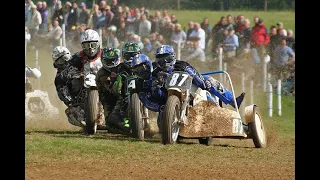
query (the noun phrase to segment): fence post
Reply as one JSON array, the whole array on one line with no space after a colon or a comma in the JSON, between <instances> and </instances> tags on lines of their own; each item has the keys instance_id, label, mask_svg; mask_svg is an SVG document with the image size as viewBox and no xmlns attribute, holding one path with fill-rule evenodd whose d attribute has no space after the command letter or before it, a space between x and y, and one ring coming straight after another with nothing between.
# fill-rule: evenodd
<instances>
[{"instance_id":1,"label":"fence post","mask_svg":"<svg viewBox=\"0 0 320 180\"><path fill-rule=\"evenodd\" d=\"M177 45L177 59L180 60L181 60L181 43L180 38Z\"/></svg>"},{"instance_id":2,"label":"fence post","mask_svg":"<svg viewBox=\"0 0 320 180\"><path fill-rule=\"evenodd\" d=\"M29 33L25 32L25 57L26 59L27 49L27 44L28 40L27 39L27 34Z\"/></svg>"},{"instance_id":3,"label":"fence post","mask_svg":"<svg viewBox=\"0 0 320 180\"><path fill-rule=\"evenodd\" d=\"M223 70L222 63L222 58L223 50L220 46L219 51L218 57L219 65L219 70ZM223 78L222 75L224 74L221 73L219 74L220 78L221 79L219 79L221 83Z\"/></svg>"},{"instance_id":4,"label":"fence post","mask_svg":"<svg viewBox=\"0 0 320 180\"><path fill-rule=\"evenodd\" d=\"M224 74L223 79L224 84L228 83L227 82L227 76L228 75ZM226 62L222 65L224 65L224 71L228 72L227 71L227 63Z\"/></svg>"},{"instance_id":5,"label":"fence post","mask_svg":"<svg viewBox=\"0 0 320 180\"><path fill-rule=\"evenodd\" d=\"M37 68L40 72L39 61L38 63L39 56L38 58L39 54L39 52L37 49L35 52L35 68ZM40 80L37 80L37 88L40 89Z\"/></svg>"},{"instance_id":6,"label":"fence post","mask_svg":"<svg viewBox=\"0 0 320 180\"><path fill-rule=\"evenodd\" d=\"M278 103L278 116L281 116L282 114L281 99L281 79L278 79L277 84L277 93L278 97L277 95Z\"/></svg>"},{"instance_id":7,"label":"fence post","mask_svg":"<svg viewBox=\"0 0 320 180\"><path fill-rule=\"evenodd\" d=\"M99 32L100 42L100 48L102 49L103 48L102 43L103 38L102 37L102 30L103 29L99 28Z\"/></svg>"},{"instance_id":8,"label":"fence post","mask_svg":"<svg viewBox=\"0 0 320 180\"><path fill-rule=\"evenodd\" d=\"M66 47L66 43L65 30L65 24L62 24L62 44L65 48Z\"/></svg>"},{"instance_id":9,"label":"fence post","mask_svg":"<svg viewBox=\"0 0 320 180\"><path fill-rule=\"evenodd\" d=\"M253 87L254 83L252 79L250 81L250 105L252 105L254 101L254 92Z\"/></svg>"},{"instance_id":10,"label":"fence post","mask_svg":"<svg viewBox=\"0 0 320 180\"><path fill-rule=\"evenodd\" d=\"M241 80L242 92L245 92L245 73L242 73L241 76ZM244 115L244 113L245 107L244 109L246 102L245 104L245 100L244 98L242 103L241 110L241 114Z\"/></svg>"},{"instance_id":11,"label":"fence post","mask_svg":"<svg viewBox=\"0 0 320 180\"><path fill-rule=\"evenodd\" d=\"M273 104L273 94L272 90L273 91L271 83L269 83L268 86L268 113L269 117L272 117L273 111L273 106L272 108Z\"/></svg>"},{"instance_id":12,"label":"fence post","mask_svg":"<svg viewBox=\"0 0 320 180\"><path fill-rule=\"evenodd\" d=\"M63 41L61 37L59 40L59 45L62 46L63 46Z\"/></svg>"},{"instance_id":13,"label":"fence post","mask_svg":"<svg viewBox=\"0 0 320 180\"><path fill-rule=\"evenodd\" d=\"M263 91L266 92L267 86L267 63L263 60L265 59L261 59L260 61L262 64L262 77L263 87Z\"/></svg>"}]
</instances>

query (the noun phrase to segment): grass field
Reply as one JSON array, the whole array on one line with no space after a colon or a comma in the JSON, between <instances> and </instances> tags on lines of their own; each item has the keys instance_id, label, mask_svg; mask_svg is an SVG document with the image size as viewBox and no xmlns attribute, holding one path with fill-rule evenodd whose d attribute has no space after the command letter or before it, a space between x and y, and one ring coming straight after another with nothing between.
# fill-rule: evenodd
<instances>
[{"instance_id":1,"label":"grass field","mask_svg":"<svg viewBox=\"0 0 320 180\"><path fill-rule=\"evenodd\" d=\"M25 149L26 179L35 180L57 179L61 180L84 179L193 179L295 179L295 99L291 96L282 96L282 117L276 115L277 95L273 96L274 112L273 118L267 117L266 95L258 89L255 92L255 102L258 106L263 116L268 138L268 147L264 149L255 149L252 140L238 140L214 139L212 146L200 145L197 140L183 140L182 144L168 145L162 145L158 136L139 142L134 139L121 135L117 135L101 132L92 136L81 135L78 128L68 124L66 118L51 120L40 118L31 122L26 122ZM198 11L176 11L170 10L169 14L173 13L177 15L179 21L183 26L187 26L187 21L191 20L201 22L204 17L209 17L211 24L216 23L221 16L229 14L234 15L243 14L251 20L256 16L262 17L268 27L279 21L283 22L286 28L294 29L294 12L220 12ZM52 67L50 50L46 52L39 52L39 62L42 73L40 88L48 92L53 104L61 110L62 114L65 107L57 98L53 82L55 71ZM27 52L26 62L29 66L34 67L35 52ZM239 82L236 75L232 75L237 95L240 91ZM31 82L36 86L36 80Z\"/></svg>"}]
</instances>

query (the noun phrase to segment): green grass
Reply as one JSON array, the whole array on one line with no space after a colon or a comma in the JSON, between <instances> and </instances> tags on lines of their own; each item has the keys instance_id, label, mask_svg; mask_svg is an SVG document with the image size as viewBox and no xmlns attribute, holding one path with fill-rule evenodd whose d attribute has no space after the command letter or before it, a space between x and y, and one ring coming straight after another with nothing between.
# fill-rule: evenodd
<instances>
[{"instance_id":1,"label":"green grass","mask_svg":"<svg viewBox=\"0 0 320 180\"><path fill-rule=\"evenodd\" d=\"M276 25L276 23L280 21L284 23L285 30L286 29L292 29L294 33L295 31L295 12L293 11L271 11L267 12L261 11L214 11L202 10L204 11L196 10L193 11L189 10L183 10L179 11L175 10L168 10L169 15L175 14L180 24L187 29L188 29L188 23L189 21L193 21L201 23L205 17L208 17L210 25L213 26L219 21L221 16L225 16L225 17L230 14L230 15L235 16L242 14L251 21L251 25L253 26L253 18L257 16L263 19L265 24L269 31L270 26L272 25ZM153 16L155 11L151 9L150 13L151 13Z\"/></svg>"}]
</instances>

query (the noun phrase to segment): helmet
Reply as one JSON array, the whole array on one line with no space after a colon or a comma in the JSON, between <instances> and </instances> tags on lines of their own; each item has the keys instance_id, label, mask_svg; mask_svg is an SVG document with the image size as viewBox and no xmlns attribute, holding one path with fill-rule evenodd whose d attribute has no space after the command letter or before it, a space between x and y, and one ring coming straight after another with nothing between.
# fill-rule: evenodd
<instances>
[{"instance_id":1,"label":"helmet","mask_svg":"<svg viewBox=\"0 0 320 180\"><path fill-rule=\"evenodd\" d=\"M161 45L160 47L156 49L156 53L155 54L156 58L156 62L159 64L161 68L167 69L172 66L176 63L176 55L174 51L173 47L172 47L168 45Z\"/></svg>"},{"instance_id":2,"label":"helmet","mask_svg":"<svg viewBox=\"0 0 320 180\"><path fill-rule=\"evenodd\" d=\"M70 52L66 47L62 46L56 46L52 51L52 59L54 63L53 64L55 68L64 69L66 67L67 61L69 61L70 60L72 56Z\"/></svg>"},{"instance_id":3,"label":"helmet","mask_svg":"<svg viewBox=\"0 0 320 180\"><path fill-rule=\"evenodd\" d=\"M103 48L102 53L102 61L103 67L107 69L110 68L118 66L120 63L120 50L113 47L105 47L107 48Z\"/></svg>"},{"instance_id":4,"label":"helmet","mask_svg":"<svg viewBox=\"0 0 320 180\"><path fill-rule=\"evenodd\" d=\"M130 63L132 62L132 58L138 54L142 53L141 52L141 50L138 44L133 42L128 42L126 43L125 43L122 49L122 57L124 62L126 63Z\"/></svg>"},{"instance_id":5,"label":"helmet","mask_svg":"<svg viewBox=\"0 0 320 180\"><path fill-rule=\"evenodd\" d=\"M138 55L133 57L132 60L132 64L131 62L133 72L137 75L143 79L147 79L150 76L153 69L152 63L148 56L144 54L138 54Z\"/></svg>"},{"instance_id":6,"label":"helmet","mask_svg":"<svg viewBox=\"0 0 320 180\"><path fill-rule=\"evenodd\" d=\"M84 51L84 53L86 56L93 57L99 52L100 44L99 42L100 40L99 34L94 30L90 29L88 29L82 33L80 37L80 41L82 46L82 48Z\"/></svg>"}]
</instances>

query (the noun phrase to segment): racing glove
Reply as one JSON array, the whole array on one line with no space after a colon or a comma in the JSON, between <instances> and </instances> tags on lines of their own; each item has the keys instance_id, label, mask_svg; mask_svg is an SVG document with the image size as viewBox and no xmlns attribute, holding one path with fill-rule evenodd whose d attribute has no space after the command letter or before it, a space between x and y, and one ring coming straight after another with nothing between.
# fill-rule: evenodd
<instances>
[{"instance_id":1,"label":"racing glove","mask_svg":"<svg viewBox=\"0 0 320 180\"><path fill-rule=\"evenodd\" d=\"M117 95L121 94L122 82L122 80L121 75L117 75L116 80L113 84L112 88L112 92L116 94Z\"/></svg>"}]
</instances>

